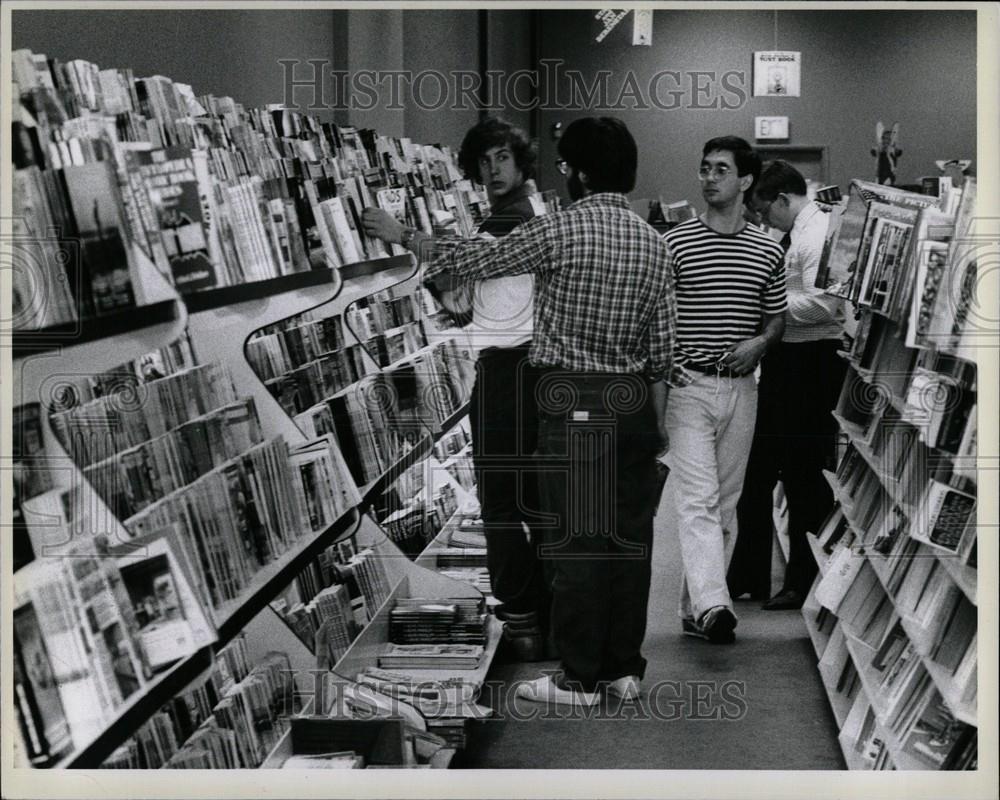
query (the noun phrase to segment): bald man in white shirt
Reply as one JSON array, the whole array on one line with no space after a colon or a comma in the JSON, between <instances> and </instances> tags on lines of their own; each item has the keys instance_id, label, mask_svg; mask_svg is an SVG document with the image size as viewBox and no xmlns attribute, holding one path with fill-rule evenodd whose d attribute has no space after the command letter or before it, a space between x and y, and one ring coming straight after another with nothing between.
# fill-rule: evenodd
<instances>
[{"instance_id":1,"label":"bald man in white shirt","mask_svg":"<svg viewBox=\"0 0 1000 800\"><path fill-rule=\"evenodd\" d=\"M738 510L738 536L727 577L730 595L735 599L750 593L751 599L764 600L765 610L800 609L818 569L805 536L810 532L815 534L833 505L832 491L821 473L835 458L836 424L832 414L846 373L846 364L838 355L843 327L842 301L814 287L830 217L808 197L804 177L788 163L778 160L764 170L755 187L751 205L761 221L784 232L786 283L788 305L782 342L762 359L755 435ZM773 490L778 480L782 481L788 506L789 558L781 591L770 599Z\"/></svg>"}]
</instances>

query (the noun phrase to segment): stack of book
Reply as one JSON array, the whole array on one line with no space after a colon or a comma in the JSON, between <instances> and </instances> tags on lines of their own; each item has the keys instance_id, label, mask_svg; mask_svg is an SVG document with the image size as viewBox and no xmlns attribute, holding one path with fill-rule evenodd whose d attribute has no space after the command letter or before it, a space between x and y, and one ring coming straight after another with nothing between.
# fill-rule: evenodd
<instances>
[{"instance_id":1,"label":"stack of book","mask_svg":"<svg viewBox=\"0 0 1000 800\"><path fill-rule=\"evenodd\" d=\"M234 653L220 654L220 660L227 665L223 670L235 670L231 672L213 671L211 680L217 699L210 714L165 763L166 768L206 769L257 768L287 729L287 718L295 710L288 706L293 696L291 670L287 655L272 652L250 669L245 650L240 646Z\"/></svg>"},{"instance_id":2,"label":"stack of book","mask_svg":"<svg viewBox=\"0 0 1000 800\"><path fill-rule=\"evenodd\" d=\"M378 657L378 666L387 669L429 669L452 670L473 670L478 667L485 652L483 645L467 644L397 644L389 643Z\"/></svg>"},{"instance_id":3,"label":"stack of book","mask_svg":"<svg viewBox=\"0 0 1000 800\"><path fill-rule=\"evenodd\" d=\"M164 348L112 372L68 385L53 407L52 428L106 507L93 509L81 487L52 489L22 503L26 523L36 551L52 536L52 515L64 529L82 536L113 523L99 516L109 512L132 537L174 526L184 543L204 603L215 610L240 596L259 569L287 552L301 536L325 529L358 502L357 490L330 435L291 448L280 438L264 440L253 402L236 396L228 371L217 364L196 365Z\"/></svg>"},{"instance_id":4,"label":"stack of book","mask_svg":"<svg viewBox=\"0 0 1000 800\"><path fill-rule=\"evenodd\" d=\"M466 643L486 645L488 616L485 610L485 603L483 597L440 599L406 598L398 599L389 614L389 637L391 642L402 644Z\"/></svg>"},{"instance_id":5,"label":"stack of book","mask_svg":"<svg viewBox=\"0 0 1000 800\"><path fill-rule=\"evenodd\" d=\"M392 588L389 583L385 565L382 558L372 548L364 548L351 558L345 566L354 578L363 597L366 610L366 619L371 619L377 611L388 598Z\"/></svg>"}]
</instances>

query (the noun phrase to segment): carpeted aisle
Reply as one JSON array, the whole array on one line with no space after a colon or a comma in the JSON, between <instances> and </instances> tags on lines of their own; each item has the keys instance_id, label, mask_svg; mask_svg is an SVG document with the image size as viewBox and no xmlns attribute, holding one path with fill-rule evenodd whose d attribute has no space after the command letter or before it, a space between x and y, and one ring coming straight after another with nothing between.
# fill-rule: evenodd
<instances>
[{"instance_id":1,"label":"carpeted aisle","mask_svg":"<svg viewBox=\"0 0 1000 800\"><path fill-rule=\"evenodd\" d=\"M736 645L719 647L681 635L676 609L681 576L675 527L665 501L657 515L648 629L644 653L649 663L639 708L605 700L599 709L548 711L535 704L513 699L512 681L531 678L556 664L495 664L490 674L491 684L481 701L497 710L496 718L471 725L468 749L454 762L457 768L591 768L833 770L845 768L837 741L837 730L822 687L813 651L799 611L763 612L755 602L741 601L735 607L739 620Z\"/></svg>"}]
</instances>

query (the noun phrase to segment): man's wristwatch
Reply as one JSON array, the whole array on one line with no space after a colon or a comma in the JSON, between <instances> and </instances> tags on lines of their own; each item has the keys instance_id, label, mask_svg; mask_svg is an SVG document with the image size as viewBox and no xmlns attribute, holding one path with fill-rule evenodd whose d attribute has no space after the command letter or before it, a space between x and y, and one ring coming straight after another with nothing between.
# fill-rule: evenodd
<instances>
[{"instance_id":1,"label":"man's wristwatch","mask_svg":"<svg viewBox=\"0 0 1000 800\"><path fill-rule=\"evenodd\" d=\"M415 228L406 227L401 235L400 243L402 247L409 249L409 246L413 240L417 232Z\"/></svg>"}]
</instances>

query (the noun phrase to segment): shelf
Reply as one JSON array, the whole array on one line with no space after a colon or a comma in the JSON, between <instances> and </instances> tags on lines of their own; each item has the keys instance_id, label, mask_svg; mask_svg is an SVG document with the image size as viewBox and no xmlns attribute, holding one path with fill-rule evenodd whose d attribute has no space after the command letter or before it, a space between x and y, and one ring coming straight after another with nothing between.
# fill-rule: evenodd
<instances>
[{"instance_id":1,"label":"shelf","mask_svg":"<svg viewBox=\"0 0 1000 800\"><path fill-rule=\"evenodd\" d=\"M820 630L814 616L821 610L821 607L816 601L813 593L810 593L802 607L802 614L805 626L817 657L817 659L821 659L829 642L830 635Z\"/></svg>"},{"instance_id":2,"label":"shelf","mask_svg":"<svg viewBox=\"0 0 1000 800\"><path fill-rule=\"evenodd\" d=\"M407 254L379 259L353 263L338 268L341 277L345 281L376 274L393 269L414 266L414 256Z\"/></svg>"},{"instance_id":3,"label":"shelf","mask_svg":"<svg viewBox=\"0 0 1000 800\"><path fill-rule=\"evenodd\" d=\"M12 359L17 359L52 351L65 347L70 347L138 331L175 320L177 313L176 301L170 299L142 306L133 307L108 314L34 330L18 330L11 333Z\"/></svg>"},{"instance_id":4,"label":"shelf","mask_svg":"<svg viewBox=\"0 0 1000 800\"><path fill-rule=\"evenodd\" d=\"M859 453L872 471L879 479L886 491L897 504L910 508L911 504L899 498L899 480L885 471L879 464L878 460L861 434L860 426L849 422L836 412L831 412L842 430L848 437L851 443Z\"/></svg>"},{"instance_id":5,"label":"shelf","mask_svg":"<svg viewBox=\"0 0 1000 800\"><path fill-rule=\"evenodd\" d=\"M361 506L364 507L372 504L379 495L408 469L413 466L432 451L433 445L438 440L468 414L469 404L465 403L460 409L445 420L436 432L424 436L420 440L381 475L361 488Z\"/></svg>"},{"instance_id":6,"label":"shelf","mask_svg":"<svg viewBox=\"0 0 1000 800\"><path fill-rule=\"evenodd\" d=\"M845 643L860 677L863 690L876 716L876 728L889 749L894 763L899 770L912 771L931 771L932 769L904 751L901 743L895 732L886 727L884 721L886 709L878 690L878 682L870 667L870 658L866 659L860 645L850 632L844 626Z\"/></svg>"},{"instance_id":7,"label":"shelf","mask_svg":"<svg viewBox=\"0 0 1000 800\"><path fill-rule=\"evenodd\" d=\"M917 646L916 650L925 669L948 706L957 719L973 726L977 725L977 716L975 707L963 702L949 675L925 653L921 647ZM884 559L870 556L867 560L883 589L892 602L894 607L896 598L890 590ZM917 623L897 608L896 613L908 639L916 645L920 645L927 638L916 629ZM850 515L850 510L841 504L844 509L845 518L859 540L863 541L862 535ZM835 495L839 489L834 487Z\"/></svg>"},{"instance_id":8,"label":"shelf","mask_svg":"<svg viewBox=\"0 0 1000 800\"><path fill-rule=\"evenodd\" d=\"M182 299L190 313L197 313L235 305L255 300L263 299L306 288L328 285L336 289L345 281L411 265L411 258L407 255L354 263L337 269L321 267L271 278L182 295Z\"/></svg>"},{"instance_id":9,"label":"shelf","mask_svg":"<svg viewBox=\"0 0 1000 800\"><path fill-rule=\"evenodd\" d=\"M818 538L810 532L807 532L805 537L811 550L819 570L820 576L824 577L826 572L826 568L829 556L822 548Z\"/></svg>"},{"instance_id":10,"label":"shelf","mask_svg":"<svg viewBox=\"0 0 1000 800\"><path fill-rule=\"evenodd\" d=\"M844 645L844 634L839 622L835 620L834 628L827 638L827 645L818 657L818 668L825 691L838 728L842 729L845 723L853 701L845 694L837 689L837 682L848 663L854 665ZM824 656L834 651L838 650L842 657L839 663L824 660ZM807 628L810 624L807 619Z\"/></svg>"},{"instance_id":11,"label":"shelf","mask_svg":"<svg viewBox=\"0 0 1000 800\"><path fill-rule=\"evenodd\" d=\"M478 666L472 670L420 668L415 667L402 669L385 668L386 672L403 675L411 674L425 682L438 682L457 677L475 685L478 689L485 681L502 636L503 623L490 613L488 619L487 642L484 648L484 653Z\"/></svg>"},{"instance_id":12,"label":"shelf","mask_svg":"<svg viewBox=\"0 0 1000 800\"><path fill-rule=\"evenodd\" d=\"M91 742L60 762L55 768L96 769L141 726L167 702L211 668L213 661L213 647L205 647L175 664L157 678L155 682L131 702L123 706L114 720Z\"/></svg>"},{"instance_id":13,"label":"shelf","mask_svg":"<svg viewBox=\"0 0 1000 800\"><path fill-rule=\"evenodd\" d=\"M270 297L305 288L328 284L335 289L340 282L337 278L336 271L328 268L309 270L271 278L185 294L182 299L190 313L198 313Z\"/></svg>"},{"instance_id":14,"label":"shelf","mask_svg":"<svg viewBox=\"0 0 1000 800\"><path fill-rule=\"evenodd\" d=\"M838 738L840 746L849 770L852 771L866 771L863 766L858 753L854 751L852 742L845 741L842 733Z\"/></svg>"},{"instance_id":15,"label":"shelf","mask_svg":"<svg viewBox=\"0 0 1000 800\"><path fill-rule=\"evenodd\" d=\"M416 559L414 563L429 569L436 570L436 556L438 552L446 546L456 521L461 519L462 513L457 509L448 520L441 528Z\"/></svg>"},{"instance_id":16,"label":"shelf","mask_svg":"<svg viewBox=\"0 0 1000 800\"><path fill-rule=\"evenodd\" d=\"M937 559L973 605L977 605L977 570L963 563L954 555L947 555L943 553L936 553Z\"/></svg>"},{"instance_id":17,"label":"shelf","mask_svg":"<svg viewBox=\"0 0 1000 800\"><path fill-rule=\"evenodd\" d=\"M224 604L217 614L217 626L219 638L216 649L220 648L244 628L250 620L263 610L280 590L289 583L314 558L324 549L334 543L358 522L357 508L351 508L326 529L292 551L284 554L277 560L265 566L254 575L250 585L241 597Z\"/></svg>"}]
</instances>

